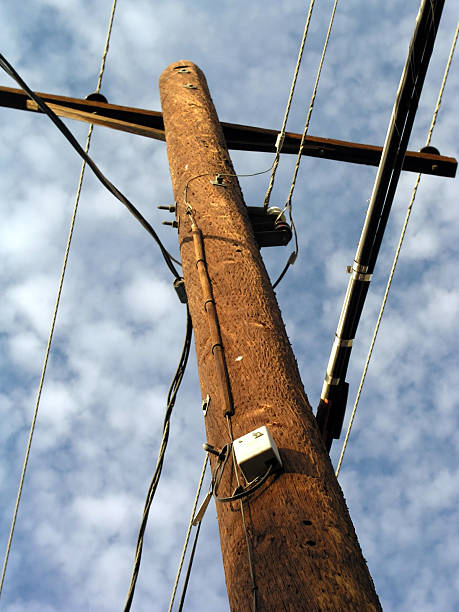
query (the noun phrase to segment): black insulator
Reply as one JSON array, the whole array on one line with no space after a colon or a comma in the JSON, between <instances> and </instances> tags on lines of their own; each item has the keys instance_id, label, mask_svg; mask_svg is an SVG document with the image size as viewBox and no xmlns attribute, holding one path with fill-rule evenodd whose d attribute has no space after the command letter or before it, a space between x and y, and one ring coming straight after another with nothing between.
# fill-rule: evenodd
<instances>
[{"instance_id":1,"label":"black insulator","mask_svg":"<svg viewBox=\"0 0 459 612\"><path fill-rule=\"evenodd\" d=\"M271 207L266 210L264 207L255 207L249 206L247 209L250 221L254 232L255 238L259 247L280 246L285 246L290 240L292 236L292 230L286 221L281 209L276 207Z\"/></svg>"},{"instance_id":2,"label":"black insulator","mask_svg":"<svg viewBox=\"0 0 459 612\"><path fill-rule=\"evenodd\" d=\"M106 97L102 94L98 92L94 92L86 96L85 100L97 102L108 103Z\"/></svg>"},{"instance_id":3,"label":"black insulator","mask_svg":"<svg viewBox=\"0 0 459 612\"><path fill-rule=\"evenodd\" d=\"M432 146L428 145L430 146L425 146L420 149L420 152L423 153L435 155L440 155L440 153L438 149L436 147Z\"/></svg>"}]
</instances>

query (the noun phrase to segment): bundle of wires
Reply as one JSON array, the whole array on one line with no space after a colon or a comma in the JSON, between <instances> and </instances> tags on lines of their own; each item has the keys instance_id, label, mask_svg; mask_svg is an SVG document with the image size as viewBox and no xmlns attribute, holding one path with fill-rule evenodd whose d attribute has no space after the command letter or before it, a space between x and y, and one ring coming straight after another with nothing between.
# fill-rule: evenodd
<instances>
[{"instance_id":1,"label":"bundle of wires","mask_svg":"<svg viewBox=\"0 0 459 612\"><path fill-rule=\"evenodd\" d=\"M187 307L187 322L185 339L179 363L168 392L166 411L163 424L163 433L160 448L154 473L147 494L144 510L138 535L136 551L131 581L125 605L124 612L128 612L131 607L139 571L145 531L148 519L149 512L161 475L165 453L168 441L170 428L170 419L175 403L178 391L184 375L189 355L191 345L192 329L191 317Z\"/></svg>"}]
</instances>

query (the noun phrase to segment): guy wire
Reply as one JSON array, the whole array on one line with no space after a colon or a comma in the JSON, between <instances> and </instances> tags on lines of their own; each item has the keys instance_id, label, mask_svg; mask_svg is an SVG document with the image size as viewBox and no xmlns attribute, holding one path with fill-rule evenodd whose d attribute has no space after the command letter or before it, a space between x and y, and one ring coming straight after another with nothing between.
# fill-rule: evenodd
<instances>
[{"instance_id":1,"label":"guy wire","mask_svg":"<svg viewBox=\"0 0 459 612\"><path fill-rule=\"evenodd\" d=\"M339 0L335 0L333 7L318 69L316 74L316 78L309 106L295 165L290 188L289 193L281 214L288 208L290 224L293 231L295 243L295 250L291 254L284 268L278 278L273 285L273 289L279 284L285 275L289 267L294 264L297 258L299 250L297 234L292 213L292 198L300 165L310 121L315 102L319 82L332 29L337 6Z\"/></svg>"},{"instance_id":2,"label":"guy wire","mask_svg":"<svg viewBox=\"0 0 459 612\"><path fill-rule=\"evenodd\" d=\"M36 400L26 448L25 456L22 470L9 535L0 580L0 598L2 592L15 526L25 478L39 407L55 326L70 249L83 180L86 163L84 160L80 172L76 195L67 240L58 288L47 345L45 351L44 360L37 392ZM107 35L97 83L97 92L99 92L103 77L116 5L117 0L113 0ZM89 150L93 129L93 125L91 124L88 131L85 148L86 155Z\"/></svg>"},{"instance_id":3,"label":"guy wire","mask_svg":"<svg viewBox=\"0 0 459 612\"><path fill-rule=\"evenodd\" d=\"M307 16L296 64L285 111L281 129L277 139L275 157L268 186L264 200L264 205L265 209L268 207L270 198L274 183L276 173L279 162L280 155L285 135L285 130L297 80L309 27L315 0L311 0Z\"/></svg>"}]
</instances>

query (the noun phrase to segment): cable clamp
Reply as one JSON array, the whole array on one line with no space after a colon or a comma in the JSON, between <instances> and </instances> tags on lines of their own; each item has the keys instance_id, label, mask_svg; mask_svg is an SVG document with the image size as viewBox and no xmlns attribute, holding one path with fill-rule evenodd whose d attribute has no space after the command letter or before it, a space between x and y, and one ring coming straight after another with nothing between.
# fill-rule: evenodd
<instances>
[{"instance_id":1,"label":"cable clamp","mask_svg":"<svg viewBox=\"0 0 459 612\"><path fill-rule=\"evenodd\" d=\"M358 263L355 260L351 268L351 271L354 271L358 273L366 274L368 271L369 267Z\"/></svg>"},{"instance_id":2,"label":"cable clamp","mask_svg":"<svg viewBox=\"0 0 459 612\"><path fill-rule=\"evenodd\" d=\"M298 254L295 250L294 252L292 252L288 260L288 264L291 265L293 265L295 262L297 258Z\"/></svg>"},{"instance_id":3,"label":"cable clamp","mask_svg":"<svg viewBox=\"0 0 459 612\"><path fill-rule=\"evenodd\" d=\"M275 145L276 151L280 151L281 147L282 148L285 138L285 132L279 132L277 136L276 142Z\"/></svg>"},{"instance_id":4,"label":"cable clamp","mask_svg":"<svg viewBox=\"0 0 459 612\"><path fill-rule=\"evenodd\" d=\"M339 338L341 337L335 335L335 344L339 347L344 347L348 348L352 347L353 343L353 339L347 339Z\"/></svg>"},{"instance_id":5,"label":"cable clamp","mask_svg":"<svg viewBox=\"0 0 459 612\"><path fill-rule=\"evenodd\" d=\"M214 304L212 305L216 306L215 301L213 298L209 298L211 299L207 299L204 304L204 309L206 313L207 311L207 305L210 304Z\"/></svg>"},{"instance_id":6,"label":"cable clamp","mask_svg":"<svg viewBox=\"0 0 459 612\"><path fill-rule=\"evenodd\" d=\"M221 187L225 187L227 186L225 182L223 180L223 175L219 174L217 174L214 180L210 180L210 183L213 185Z\"/></svg>"},{"instance_id":7,"label":"cable clamp","mask_svg":"<svg viewBox=\"0 0 459 612\"><path fill-rule=\"evenodd\" d=\"M327 372L324 379L327 384L334 386L339 385L340 381L340 378L338 377L333 377Z\"/></svg>"},{"instance_id":8,"label":"cable clamp","mask_svg":"<svg viewBox=\"0 0 459 612\"><path fill-rule=\"evenodd\" d=\"M352 279L364 282L370 282L372 278L372 274L363 274L355 272L353 272L351 276Z\"/></svg>"}]
</instances>

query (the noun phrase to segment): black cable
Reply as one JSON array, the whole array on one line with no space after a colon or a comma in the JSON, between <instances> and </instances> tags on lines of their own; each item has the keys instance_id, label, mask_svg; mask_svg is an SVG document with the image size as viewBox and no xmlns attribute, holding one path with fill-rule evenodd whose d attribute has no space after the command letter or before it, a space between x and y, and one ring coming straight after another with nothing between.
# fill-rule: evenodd
<instances>
[{"instance_id":1,"label":"black cable","mask_svg":"<svg viewBox=\"0 0 459 612\"><path fill-rule=\"evenodd\" d=\"M291 264L290 259L290 257L286 264L276 281L272 284L272 287L274 290L281 281L282 280Z\"/></svg>"},{"instance_id":2,"label":"black cable","mask_svg":"<svg viewBox=\"0 0 459 612\"><path fill-rule=\"evenodd\" d=\"M151 225L138 210L104 175L89 155L85 152L72 133L63 122L47 105L43 100L32 91L2 54L0 52L0 67L19 84L22 89L28 94L30 98L36 102L41 111L47 115L76 151L89 166L102 184L120 201L148 232L158 244L166 264L176 279L181 278L172 262L172 258L162 243L159 237Z\"/></svg>"},{"instance_id":3,"label":"black cable","mask_svg":"<svg viewBox=\"0 0 459 612\"><path fill-rule=\"evenodd\" d=\"M213 492L216 501L226 503L230 503L244 498L250 495L264 484L273 471L273 466L274 465L270 464L267 469L265 473L260 477L255 480L252 485L248 487L241 490L239 490L239 486L234 494L229 497L220 497L217 495L218 483L214 489Z\"/></svg>"},{"instance_id":4,"label":"black cable","mask_svg":"<svg viewBox=\"0 0 459 612\"><path fill-rule=\"evenodd\" d=\"M161 444L155 469L148 491L143 514L138 535L134 565L129 589L124 609L124 612L129 612L132 602L139 571L143 545L143 540L150 509L160 478L169 435L170 423L170 418L176 399L177 393L181 384L186 367L191 345L192 329L191 316L187 307L187 320L186 333L181 356L179 363L168 392L167 399L167 405L163 425L163 432Z\"/></svg>"}]
</instances>

